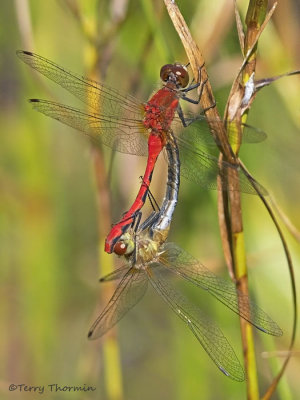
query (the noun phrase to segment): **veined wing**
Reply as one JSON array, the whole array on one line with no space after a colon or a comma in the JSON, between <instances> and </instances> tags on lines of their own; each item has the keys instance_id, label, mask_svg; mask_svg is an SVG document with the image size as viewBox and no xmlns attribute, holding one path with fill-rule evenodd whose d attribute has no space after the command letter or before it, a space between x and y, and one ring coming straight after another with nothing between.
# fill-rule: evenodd
<instances>
[{"instance_id":1,"label":"veined wing","mask_svg":"<svg viewBox=\"0 0 300 400\"><path fill-rule=\"evenodd\" d=\"M117 280L119 280L123 278L125 274L128 270L128 265L126 264L124 265L110 273L104 276L99 279L99 282L107 282Z\"/></svg>"},{"instance_id":2,"label":"veined wing","mask_svg":"<svg viewBox=\"0 0 300 400\"><path fill-rule=\"evenodd\" d=\"M263 332L276 336L282 335L282 331L278 325L260 308L247 296L238 291L235 286L231 281L227 281L219 277L214 274L196 259L192 256L173 243L166 243L163 247L160 257L160 262L171 272L180 275L185 279L207 291L234 312L242 317Z\"/></svg>"},{"instance_id":3,"label":"veined wing","mask_svg":"<svg viewBox=\"0 0 300 400\"><path fill-rule=\"evenodd\" d=\"M172 309L178 317L184 321L200 343L209 356L221 371L227 376L236 381L243 381L245 377L243 369L234 351L226 338L216 324L206 317L200 309L191 303L183 296L172 288L164 277L163 271L164 267L156 263L149 266L148 277L153 287Z\"/></svg>"},{"instance_id":4,"label":"veined wing","mask_svg":"<svg viewBox=\"0 0 300 400\"><path fill-rule=\"evenodd\" d=\"M117 90L102 83L100 83L67 70L54 62L32 52L19 50L17 53L18 57L29 66L67 90L82 101L92 107L95 112L107 116L114 116L115 119L127 118L127 120L141 119L142 111L142 103L129 94L122 94ZM186 137L193 137L201 143L214 144L214 141L209 131L206 117L203 115L187 114L185 119L194 121L191 127L184 129ZM263 141L267 136L263 131L245 124L242 141L245 143L255 143ZM182 127L182 121L178 118L174 118L174 125ZM233 135L229 134L229 139L234 143Z\"/></svg>"},{"instance_id":5,"label":"veined wing","mask_svg":"<svg viewBox=\"0 0 300 400\"><path fill-rule=\"evenodd\" d=\"M129 121L140 121L143 117L143 108L141 102L127 94L122 94L117 90L106 85L69 71L44 57L28 51L18 50L17 55L21 60L34 69L51 80L55 82L85 103L104 118L112 118L116 121L117 119ZM185 129L185 137L192 137L200 143L213 144L213 140L210 134L205 116L201 115L197 116L187 114L187 120L195 120L193 126ZM250 129L246 129L243 134L243 142L259 142L265 139L266 134L256 128L250 127ZM174 121L174 126L178 125L182 126L181 120L177 117Z\"/></svg>"},{"instance_id":6,"label":"veined wing","mask_svg":"<svg viewBox=\"0 0 300 400\"><path fill-rule=\"evenodd\" d=\"M44 114L76 129L81 131L90 136L94 142L101 143L122 153L139 155L143 156L147 156L148 151L146 134L141 122L139 124L136 120L126 119L124 118L121 120L113 116L109 117L103 117L91 112L90 113L84 112L76 108L45 100L35 99L31 99L30 102L34 109Z\"/></svg>"},{"instance_id":7,"label":"veined wing","mask_svg":"<svg viewBox=\"0 0 300 400\"><path fill-rule=\"evenodd\" d=\"M92 326L88 334L88 339L95 339L100 337L110 329L134 306L141 300L145 293L147 288L147 277L143 270L131 267L124 276L118 285L112 297L102 312Z\"/></svg>"},{"instance_id":8,"label":"veined wing","mask_svg":"<svg viewBox=\"0 0 300 400\"><path fill-rule=\"evenodd\" d=\"M92 80L69 71L49 60L37 54L27 51L18 50L17 55L21 60L40 73L67 90L89 106L93 108L95 112L110 116L117 115L129 117L141 111L141 104L133 97L129 95L123 95L116 90L105 85Z\"/></svg>"},{"instance_id":9,"label":"veined wing","mask_svg":"<svg viewBox=\"0 0 300 400\"><path fill-rule=\"evenodd\" d=\"M103 117L91 112L90 113L84 112L76 108L46 100L32 99L30 101L34 109L46 115L74 128L83 132L89 136L97 143L101 143L122 153L144 156L148 155L147 133L141 122L139 122L135 119L120 119L113 117ZM213 189L217 189L217 177L220 176L226 183L228 174L239 167L225 162L219 163L216 158L194 147L178 138L178 142L180 151L181 167L181 175L199 185L205 188ZM242 171L238 171L239 188L243 192L250 194L257 194L249 180ZM256 182L262 193L267 194L266 190ZM233 187L227 185L227 190L233 190Z\"/></svg>"},{"instance_id":10,"label":"veined wing","mask_svg":"<svg viewBox=\"0 0 300 400\"><path fill-rule=\"evenodd\" d=\"M183 140L179 137L177 140L179 149L181 164L181 175L187 179L205 188L212 189L217 189L217 177L220 176L223 182L226 182L225 189L230 190L235 190L236 186L235 184L238 183L238 187L241 192L256 195L257 193L252 185L250 180L239 167L238 165L234 165L224 161L220 162L217 158L204 152L193 144ZM256 186L258 187L263 195L267 194L266 189L256 181L255 182ZM232 185L228 183L227 177L230 173ZM233 171L237 171L239 173L235 176Z\"/></svg>"},{"instance_id":11,"label":"veined wing","mask_svg":"<svg viewBox=\"0 0 300 400\"><path fill-rule=\"evenodd\" d=\"M216 142L211 133L211 129L208 123L209 121L205 115L185 114L185 119L189 122L193 121L193 123L184 129L182 123L179 117L175 117L173 122L172 127L176 135L181 138L181 140L195 144L198 146L215 146ZM267 139L267 134L260 129L247 124L242 124L241 143L246 144L260 143ZM228 139L230 144L237 144L239 140L232 127L228 126ZM213 125L217 128L218 124L223 125L223 121L213 121Z\"/></svg>"},{"instance_id":12,"label":"veined wing","mask_svg":"<svg viewBox=\"0 0 300 400\"><path fill-rule=\"evenodd\" d=\"M142 155L147 155L147 146L145 138L147 134L142 124L142 105L131 96L121 94L116 90L68 71L49 60L33 53L25 51L18 51L17 54L20 59L45 76L57 83L93 108L96 113L85 113L72 107L65 106L53 102L41 100L33 100L34 108L47 115L86 133L95 140L124 153ZM217 188L216 177L223 174L225 179L226 172L220 172L217 163L209 156L199 150L194 153L190 151L187 155L188 163L183 163L182 174L197 183L209 188ZM247 178L241 174L240 181L241 190L247 193L256 193ZM184 143L181 148L188 147ZM224 163L224 171L226 167Z\"/></svg>"}]
</instances>

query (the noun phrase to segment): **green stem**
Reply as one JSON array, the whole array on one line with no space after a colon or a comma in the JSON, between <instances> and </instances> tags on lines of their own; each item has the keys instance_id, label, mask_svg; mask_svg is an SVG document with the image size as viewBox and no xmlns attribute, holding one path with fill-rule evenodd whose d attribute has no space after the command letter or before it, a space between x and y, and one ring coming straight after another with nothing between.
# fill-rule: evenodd
<instances>
[{"instance_id":1,"label":"green stem","mask_svg":"<svg viewBox=\"0 0 300 400\"><path fill-rule=\"evenodd\" d=\"M103 156L102 149L98 147L93 147L93 156L99 208L99 218L98 222L99 240L99 267L100 275L104 275L113 272L114 266L112 256L104 253L104 239L111 226L110 198L105 169L105 165ZM124 398L123 393L122 373L120 355L120 351L117 336L117 329L115 326L103 339L103 361L105 372L105 383L107 398L111 400L120 400ZM96 71L96 67L98 59L98 50L93 44L86 49L90 56L88 62L89 78L94 80L97 79ZM111 284L108 286L103 286L101 293L101 297L104 303L109 300L113 293L114 289Z\"/></svg>"},{"instance_id":2,"label":"green stem","mask_svg":"<svg viewBox=\"0 0 300 400\"><path fill-rule=\"evenodd\" d=\"M248 284L248 273L244 241L240 192L236 191L229 193L229 204L231 212L232 251L232 256L234 263L234 269L237 285L240 291L246 295L249 295ZM244 361L246 373L247 393L247 398L251 400L259 400L259 390L257 376L257 371L252 326L246 321L241 318L240 320L242 340L244 353ZM246 23L247 27L244 44L244 54L246 54L253 44L257 33L266 16L268 0L250 0L246 18ZM255 46L249 59L242 72L241 82L244 88L252 73L255 71L256 61L256 46ZM237 114L234 119L230 124L230 130L236 132L238 138L241 132L241 122L242 116ZM234 150L238 157L239 145ZM244 114L242 122L248 117ZM231 115L225 116L231 121ZM230 110L229 106L226 110Z\"/></svg>"}]
</instances>

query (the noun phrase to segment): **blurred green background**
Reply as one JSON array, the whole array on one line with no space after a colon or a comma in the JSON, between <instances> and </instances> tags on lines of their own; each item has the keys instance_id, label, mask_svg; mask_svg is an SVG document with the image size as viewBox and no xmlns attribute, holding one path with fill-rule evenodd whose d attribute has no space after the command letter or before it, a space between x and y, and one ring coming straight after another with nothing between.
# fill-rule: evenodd
<instances>
[{"instance_id":1,"label":"blurred green background","mask_svg":"<svg viewBox=\"0 0 300 400\"><path fill-rule=\"evenodd\" d=\"M112 382L110 396L106 392L106 369L102 346L106 338L93 342L87 340L87 330L104 305L103 287L98 283L98 278L115 256L103 256L103 239L108 219L115 223L135 198L146 161L135 156L114 154L109 149L103 149L104 166L99 175L108 180L110 209L97 191L93 152L87 137L33 111L26 100L31 97L53 98L63 103L77 106L77 101L51 82L35 74L16 57L15 50L22 49L34 51L77 73L88 74L93 52L89 37L94 34L99 40L99 79L145 101L159 83L159 70L163 64L176 61L187 62L185 53L161 1L139 1L48 1L2 0L0 7L0 95L1 117L0 175L1 195L0 201L1 323L0 339L1 359L1 399L39 398L34 394L7 391L9 384L91 386L96 387L95 392L75 393L47 392L42 396L53 399L122 399ZM186 327L169 310L153 291L149 290L142 302L130 312L118 326L124 399L245 399L245 383L235 383L221 374ZM300 229L300 139L300 81L297 76L282 79L259 93L250 114L249 123L266 131L269 137L265 143L243 146L240 157L253 174L274 196L280 207L296 228ZM281 244L269 217L257 197L243 195L244 224L251 292L256 301L284 329L284 337L275 340L255 331L255 337L260 389L262 394L283 361L281 357L263 358L264 354L288 349L292 323L292 309L289 278ZM219 109L223 110L231 83L241 63L241 58L232 5L226 0L210 1L179 1L180 8L205 58ZM217 193L203 190L182 179L179 202L173 223L170 238L216 273L226 277L227 272L222 253L217 214ZM293 70L300 66L300 7L297 1L287 0L281 3L259 43L257 79ZM202 307L220 326L242 360L238 318L208 297ZM274 399L295 399L300 397L299 380L299 334L294 354ZM299 281L299 244L283 225L294 260L296 277ZM163 189L160 177L164 166L163 158L155 172L152 190L159 199ZM182 290L196 303L199 289L182 286ZM247 1L237 1L242 15L247 11Z\"/></svg>"}]
</instances>

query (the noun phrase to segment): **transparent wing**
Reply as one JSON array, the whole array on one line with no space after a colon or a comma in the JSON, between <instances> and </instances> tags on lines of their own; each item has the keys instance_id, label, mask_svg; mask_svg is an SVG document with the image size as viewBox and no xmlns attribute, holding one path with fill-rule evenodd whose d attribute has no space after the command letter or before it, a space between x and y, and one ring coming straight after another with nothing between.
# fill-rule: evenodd
<instances>
[{"instance_id":1,"label":"transparent wing","mask_svg":"<svg viewBox=\"0 0 300 400\"><path fill-rule=\"evenodd\" d=\"M118 118L98 116L97 114L84 112L76 108L45 100L33 99L30 101L34 109L44 114L76 129L81 131L90 137L94 142L103 144L118 151L123 153L143 156L147 156L148 151L147 134L141 122L136 121L120 121ZM239 183L239 187L242 192L250 194L257 194L249 180L238 167L225 162L219 162L217 158L208 154L197 148L191 143L178 138L178 142L180 151L181 167L181 175L204 188L213 189L217 189L217 177L219 176L227 183L227 176L235 170L238 170L238 177L232 180L232 186L225 186L229 191L235 188L234 180L238 179ZM257 183L263 195L267 193L263 187Z\"/></svg>"},{"instance_id":2,"label":"transparent wing","mask_svg":"<svg viewBox=\"0 0 300 400\"><path fill-rule=\"evenodd\" d=\"M163 247L160 256L160 261L169 271L179 275L196 285L207 291L234 312L241 316L260 330L266 333L276 336L282 335L282 331L278 325L261 309L247 296L238 291L235 286L231 281L227 281L215 275L196 259L173 243L166 243Z\"/></svg>"},{"instance_id":3,"label":"transparent wing","mask_svg":"<svg viewBox=\"0 0 300 400\"><path fill-rule=\"evenodd\" d=\"M87 134L91 139L97 143L101 143L122 153L146 156L148 151L146 134L143 135L144 128L141 122L123 119L122 121L116 117L105 117L92 113L87 113L73 107L67 106L51 101L35 99L31 99L30 101L34 109L46 115Z\"/></svg>"},{"instance_id":4,"label":"transparent wing","mask_svg":"<svg viewBox=\"0 0 300 400\"><path fill-rule=\"evenodd\" d=\"M118 285L112 297L102 312L92 326L88 334L88 338L93 339L98 338L104 334L110 329L134 306L141 300L145 293L147 288L147 277L143 270L132 267L126 273Z\"/></svg>"},{"instance_id":5,"label":"transparent wing","mask_svg":"<svg viewBox=\"0 0 300 400\"><path fill-rule=\"evenodd\" d=\"M256 127L247 124L243 124L242 143L260 143L263 141L267 139L267 133L262 130ZM233 136L230 132L229 137L230 144L231 143L235 143L235 139L234 141Z\"/></svg>"},{"instance_id":6,"label":"transparent wing","mask_svg":"<svg viewBox=\"0 0 300 400\"><path fill-rule=\"evenodd\" d=\"M124 153L147 156L147 141L148 135L142 123L144 114L142 104L133 97L128 95L123 95L114 89L66 70L53 62L39 55L26 51L18 51L17 54L20 59L34 69L58 84L93 108L94 112L86 113L75 108L44 100L32 100L33 107L38 111L62 122L89 135L94 141L102 143ZM217 189L216 179L219 174L224 181L228 171L233 168L229 164L223 163L221 170L218 165L218 160L197 148L198 144L203 146L201 130L196 128L188 128L183 136L177 139L181 145L182 175L206 188ZM240 190L246 193L256 194L251 184L241 172L239 178ZM266 192L261 186L262 193ZM227 186L228 190L234 189ZM201 119L201 115L195 119Z\"/></svg>"},{"instance_id":7,"label":"transparent wing","mask_svg":"<svg viewBox=\"0 0 300 400\"><path fill-rule=\"evenodd\" d=\"M175 117L173 122L172 127L177 136L180 136L182 140L192 141L196 144L200 146L206 145L207 146L215 146L216 142L211 133L211 129L208 124L209 121L212 122L212 120L208 120L205 115L198 115L186 113L184 115L187 122L192 124L187 127L183 129L182 122L179 117ZM249 144L260 143L267 139L267 134L260 129L247 124L242 124L241 143L245 144ZM228 129L228 135L229 143L234 144L238 144L237 136L233 129ZM218 123L223 125L223 121L214 121L214 126L217 126Z\"/></svg>"},{"instance_id":8,"label":"transparent wing","mask_svg":"<svg viewBox=\"0 0 300 400\"><path fill-rule=\"evenodd\" d=\"M124 277L125 274L128 270L128 264L124 265L110 273L104 276L99 279L99 282L106 282L115 280L119 280Z\"/></svg>"},{"instance_id":9,"label":"transparent wing","mask_svg":"<svg viewBox=\"0 0 300 400\"><path fill-rule=\"evenodd\" d=\"M44 57L28 51L18 50L17 55L22 61L49 79L53 81L71 93L89 106L93 108L95 112L105 115L114 116L118 115L121 120L124 117L134 120L141 112L141 102L128 94L122 94L117 90L106 85L82 76L68 70L49 60ZM243 142L255 143L260 142L265 139L266 134L256 128L248 126L243 135ZM203 125L200 121L206 121L205 116L195 116L195 114L187 114L185 119L193 121L199 121L201 127L204 131ZM202 143L213 143L209 131L205 129L208 134L203 133L203 139ZM193 131L199 133L199 128L197 125L187 134L191 135ZM183 126L178 117L174 123Z\"/></svg>"},{"instance_id":10,"label":"transparent wing","mask_svg":"<svg viewBox=\"0 0 300 400\"><path fill-rule=\"evenodd\" d=\"M134 115L141 110L141 104L133 97L129 95L123 95L116 90L105 85L76 74L67 70L51 61L43 57L31 52L19 50L17 51L17 55L21 60L40 73L65 89L85 103L89 106L93 108L95 112L107 115L120 115L121 119L123 115L129 119L132 114Z\"/></svg>"},{"instance_id":11,"label":"transparent wing","mask_svg":"<svg viewBox=\"0 0 300 400\"><path fill-rule=\"evenodd\" d=\"M198 148L196 144L192 142L184 141L180 137L177 138L179 149L181 164L181 175L187 179L199 185L204 188L213 189L218 189L217 182L217 177L220 176L223 181L228 183L224 186L229 190L234 190L238 186L241 192L256 195L257 193L251 184L250 179L241 171L237 165L233 165L224 161L220 162L217 158L204 152ZM267 194L266 189L256 181L255 182L263 195ZM229 186L227 178L229 174L232 178L231 183ZM237 171L237 175L233 174L233 171Z\"/></svg>"},{"instance_id":12,"label":"transparent wing","mask_svg":"<svg viewBox=\"0 0 300 400\"><path fill-rule=\"evenodd\" d=\"M231 346L217 325L207 318L201 310L191 303L168 284L168 280L164 278L165 272L164 267L156 263L149 267L148 277L153 287L172 309L178 317L184 321L200 343L209 356L221 371L230 378L239 381L244 381L244 371Z\"/></svg>"}]
</instances>

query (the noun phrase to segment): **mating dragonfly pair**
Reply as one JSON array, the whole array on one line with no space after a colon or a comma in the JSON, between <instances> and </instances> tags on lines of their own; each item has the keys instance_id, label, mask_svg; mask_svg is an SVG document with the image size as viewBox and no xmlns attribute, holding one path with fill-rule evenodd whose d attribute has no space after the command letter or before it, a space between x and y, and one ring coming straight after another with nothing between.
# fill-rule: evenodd
<instances>
[{"instance_id":1,"label":"mating dragonfly pair","mask_svg":"<svg viewBox=\"0 0 300 400\"><path fill-rule=\"evenodd\" d=\"M105 250L109 253L113 252L125 258L124 266L99 280L103 282L116 280L120 281L112 297L89 331L89 338L94 339L100 337L118 322L144 295L149 282L173 310L187 325L213 361L224 374L237 381L244 381L244 371L231 346L217 325L205 316L203 312L174 289L170 283L172 275L179 276L208 292L233 311L241 316L263 332L279 337L283 333L278 325L248 297L239 292L233 283L219 278L198 261L175 244L166 242L173 214L177 203L181 175L204 187L217 188L216 182L217 176L226 179L227 174L234 170L238 170L238 164L223 163L201 150L201 144L209 144L207 122L204 116L185 118L180 106L180 99L198 104L204 83L189 84L189 77L186 67L180 64L166 65L161 69L162 88L151 97L148 102L143 104L130 95L123 95L116 90L68 71L47 59L27 51L18 51L17 54L20 59L45 76L57 83L87 104L94 111L86 112L51 101L34 99L30 100L35 109L70 126L82 131L96 141L104 144L120 152L139 155L148 157L147 164L141 187L134 203L118 223L113 226L106 239ZM137 223L148 194L154 168L157 159L162 150L166 151L168 163L168 176L165 195L160 209L156 210L141 224ZM254 195L255 191L248 176L238 171L239 186L241 191ZM254 130L251 134L245 133L243 140L256 142L264 139L263 133ZM187 95L199 86L200 92L198 99L194 100ZM183 125L184 129L178 135L176 129Z\"/></svg>"}]
</instances>

